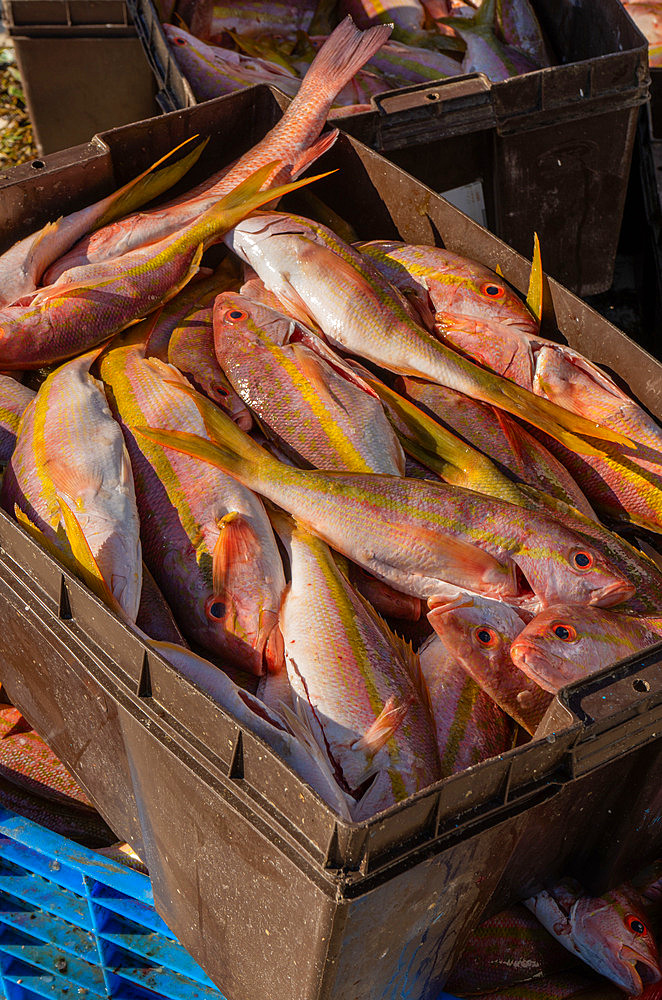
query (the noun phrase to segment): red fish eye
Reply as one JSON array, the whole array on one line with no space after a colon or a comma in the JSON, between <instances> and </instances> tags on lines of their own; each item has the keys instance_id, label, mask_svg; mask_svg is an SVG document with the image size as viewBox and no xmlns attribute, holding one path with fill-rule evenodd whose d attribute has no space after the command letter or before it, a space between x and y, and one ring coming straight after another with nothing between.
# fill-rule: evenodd
<instances>
[{"instance_id":1,"label":"red fish eye","mask_svg":"<svg viewBox=\"0 0 662 1000\"><path fill-rule=\"evenodd\" d=\"M225 606L223 602L213 595L207 599L205 606L205 614L210 621L217 622L222 621L225 613Z\"/></svg>"},{"instance_id":2,"label":"red fish eye","mask_svg":"<svg viewBox=\"0 0 662 1000\"><path fill-rule=\"evenodd\" d=\"M481 292L485 295L494 300L502 298L505 294L505 287L494 282L486 282L481 287Z\"/></svg>"},{"instance_id":3,"label":"red fish eye","mask_svg":"<svg viewBox=\"0 0 662 1000\"><path fill-rule=\"evenodd\" d=\"M486 626L481 626L476 629L474 633L479 644L485 648L492 648L498 643L498 636L494 629Z\"/></svg>"},{"instance_id":4,"label":"red fish eye","mask_svg":"<svg viewBox=\"0 0 662 1000\"><path fill-rule=\"evenodd\" d=\"M552 624L553 634L559 639L565 642L573 642L577 637L576 629L572 625L559 622Z\"/></svg>"},{"instance_id":5,"label":"red fish eye","mask_svg":"<svg viewBox=\"0 0 662 1000\"><path fill-rule=\"evenodd\" d=\"M572 554L572 560L573 564L577 569L584 570L590 569L593 565L594 560L592 556L589 552L582 550L578 550Z\"/></svg>"},{"instance_id":6,"label":"red fish eye","mask_svg":"<svg viewBox=\"0 0 662 1000\"><path fill-rule=\"evenodd\" d=\"M213 384L211 387L213 392L227 400L229 393L225 387L219 384Z\"/></svg>"},{"instance_id":7,"label":"red fish eye","mask_svg":"<svg viewBox=\"0 0 662 1000\"><path fill-rule=\"evenodd\" d=\"M628 915L625 919L625 924L628 930L632 933L639 936L643 935L647 933L647 927L639 918L633 915Z\"/></svg>"},{"instance_id":8,"label":"red fish eye","mask_svg":"<svg viewBox=\"0 0 662 1000\"><path fill-rule=\"evenodd\" d=\"M174 45L175 44L179 46L183 46L187 44L186 40L181 37L177 36L173 38Z\"/></svg>"},{"instance_id":9,"label":"red fish eye","mask_svg":"<svg viewBox=\"0 0 662 1000\"><path fill-rule=\"evenodd\" d=\"M232 322L237 322L246 319L248 315L247 312L239 309L229 309L225 315L225 319Z\"/></svg>"}]
</instances>

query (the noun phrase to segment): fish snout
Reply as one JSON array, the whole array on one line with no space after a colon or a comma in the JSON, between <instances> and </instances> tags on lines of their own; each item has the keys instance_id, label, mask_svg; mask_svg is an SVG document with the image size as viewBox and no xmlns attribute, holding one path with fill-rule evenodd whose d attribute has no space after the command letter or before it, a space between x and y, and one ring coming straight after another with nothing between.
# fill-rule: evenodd
<instances>
[{"instance_id":1,"label":"fish snout","mask_svg":"<svg viewBox=\"0 0 662 1000\"><path fill-rule=\"evenodd\" d=\"M608 608L624 602L632 598L636 592L636 587L630 582L624 579L619 579L592 592L589 601L589 605L597 607Z\"/></svg>"},{"instance_id":2,"label":"fish snout","mask_svg":"<svg viewBox=\"0 0 662 1000\"><path fill-rule=\"evenodd\" d=\"M549 655L540 650L532 639L517 637L511 646L510 655L514 664L545 690L555 694L568 680L559 675L551 663Z\"/></svg>"},{"instance_id":3,"label":"fish snout","mask_svg":"<svg viewBox=\"0 0 662 1000\"><path fill-rule=\"evenodd\" d=\"M612 978L620 986L632 996L640 996L647 986L660 982L662 974L656 961L651 956L643 955L626 944L620 949L618 968Z\"/></svg>"}]
</instances>

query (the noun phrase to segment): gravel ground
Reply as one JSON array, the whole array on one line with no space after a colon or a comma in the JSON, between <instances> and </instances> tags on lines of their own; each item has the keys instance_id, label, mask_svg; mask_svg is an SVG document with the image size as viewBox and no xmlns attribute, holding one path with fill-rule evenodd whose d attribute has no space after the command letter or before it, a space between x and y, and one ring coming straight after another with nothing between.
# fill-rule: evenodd
<instances>
[{"instance_id":1,"label":"gravel ground","mask_svg":"<svg viewBox=\"0 0 662 1000\"><path fill-rule=\"evenodd\" d=\"M25 106L21 78L15 62L14 51L11 41L0 25L0 171L15 166L35 158L39 154L34 144L30 120Z\"/></svg>"}]
</instances>

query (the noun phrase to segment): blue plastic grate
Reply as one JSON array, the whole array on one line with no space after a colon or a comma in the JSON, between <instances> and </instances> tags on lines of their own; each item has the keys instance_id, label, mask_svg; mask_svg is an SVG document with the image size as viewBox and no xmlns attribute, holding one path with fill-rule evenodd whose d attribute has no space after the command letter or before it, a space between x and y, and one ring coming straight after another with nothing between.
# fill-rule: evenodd
<instances>
[{"instance_id":1,"label":"blue plastic grate","mask_svg":"<svg viewBox=\"0 0 662 1000\"><path fill-rule=\"evenodd\" d=\"M116 1000L225 1000L222 994L184 949L154 909L150 878L109 860L0 806L0 1000L96 1000L101 997ZM437 1000L458 1000L445 992Z\"/></svg>"},{"instance_id":2,"label":"blue plastic grate","mask_svg":"<svg viewBox=\"0 0 662 1000\"><path fill-rule=\"evenodd\" d=\"M118 1000L226 1000L182 946L155 911L149 878L80 846L0 806L0 996L6 1000L32 1000L39 997L60 1000L111 998Z\"/></svg>"}]
</instances>

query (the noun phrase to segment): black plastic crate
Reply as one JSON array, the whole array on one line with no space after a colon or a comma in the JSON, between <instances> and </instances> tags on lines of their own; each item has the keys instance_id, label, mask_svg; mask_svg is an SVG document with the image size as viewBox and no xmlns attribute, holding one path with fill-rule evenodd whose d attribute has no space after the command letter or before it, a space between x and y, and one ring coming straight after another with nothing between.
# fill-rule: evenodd
<instances>
[{"instance_id":1,"label":"black plastic crate","mask_svg":"<svg viewBox=\"0 0 662 1000\"><path fill-rule=\"evenodd\" d=\"M140 44L125 0L2 0L2 16L14 45L36 143L41 154L49 153L84 142L97 132L142 119L160 113L155 98L155 82L142 56Z\"/></svg>"},{"instance_id":2,"label":"black plastic crate","mask_svg":"<svg viewBox=\"0 0 662 1000\"><path fill-rule=\"evenodd\" d=\"M456 954L484 914L541 888L546 878L575 873L596 892L640 867L662 849L662 645L558 694L546 719L546 736L438 783L368 821L354 825L339 818L273 752L168 664L27 536L20 527L0 511L0 674L13 701L65 762L112 828L132 845L150 869L157 911L229 1000L284 996L291 1000L436 1000ZM54 218L108 192L193 133L211 137L189 183L237 157L259 139L280 115L279 98L261 87L106 133L90 143L45 159L43 168L18 167L0 182L3 247ZM361 238L401 237L412 242L439 243L496 268L519 290L527 288L529 263L414 178L349 136L342 135L322 165L340 171L316 185L316 194L351 222ZM570 344L615 371L657 418L662 417L662 366L574 295L550 281L556 326Z\"/></svg>"},{"instance_id":3,"label":"black plastic crate","mask_svg":"<svg viewBox=\"0 0 662 1000\"><path fill-rule=\"evenodd\" d=\"M534 231L540 235L547 272L583 296L605 291L611 284L631 162L638 108L647 98L649 81L646 40L623 9L619 0L532 0L560 64L494 84L480 73L380 94L372 100L373 111L339 119L340 127L409 171L438 193L476 182L482 186L489 228L522 254L530 254ZM159 104L165 111L195 105L192 89L171 55L152 0L127 0L157 82Z\"/></svg>"}]
</instances>

